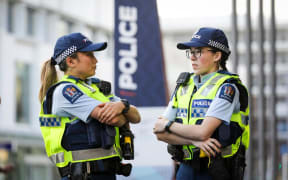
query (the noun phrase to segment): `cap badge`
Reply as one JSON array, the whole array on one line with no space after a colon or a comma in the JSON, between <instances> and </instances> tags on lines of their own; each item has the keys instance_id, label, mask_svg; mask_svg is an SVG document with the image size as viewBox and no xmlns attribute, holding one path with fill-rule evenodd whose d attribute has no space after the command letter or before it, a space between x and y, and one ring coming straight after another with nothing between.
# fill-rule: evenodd
<instances>
[{"instance_id":1,"label":"cap badge","mask_svg":"<svg viewBox=\"0 0 288 180\"><path fill-rule=\"evenodd\" d=\"M202 37L199 35L195 34L191 37L194 38L200 39Z\"/></svg>"}]
</instances>

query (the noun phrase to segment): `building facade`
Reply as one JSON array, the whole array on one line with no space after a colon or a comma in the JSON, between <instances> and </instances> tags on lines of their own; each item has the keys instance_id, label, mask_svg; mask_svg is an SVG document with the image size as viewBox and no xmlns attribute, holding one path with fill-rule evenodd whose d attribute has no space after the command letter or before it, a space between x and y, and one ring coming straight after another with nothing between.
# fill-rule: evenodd
<instances>
[{"instance_id":1,"label":"building facade","mask_svg":"<svg viewBox=\"0 0 288 180\"><path fill-rule=\"evenodd\" d=\"M105 79L112 80L113 75L111 65L112 60L113 38L112 40L113 10L112 1L107 2L104 0L85 0L85 5L83 1L71 0L0 0L0 95L2 99L0 107L0 143L9 143L12 147L10 153L8 162L13 163L15 167L12 174L10 172L6 179L20 180L35 180L40 178L43 180L53 180L57 178L56 168L51 164L46 155L38 121L38 115L40 108L40 104L37 98L40 85L40 73L43 62L49 59L53 54L53 50L56 39L62 35L73 32L81 32L94 41L108 41L108 50L95 55L99 59L106 60L99 63L101 68L96 72L100 76L105 76ZM0 164L1 166L6 162L2 162L0 157ZM0 179L6 178L2 175Z\"/></svg>"}]
</instances>

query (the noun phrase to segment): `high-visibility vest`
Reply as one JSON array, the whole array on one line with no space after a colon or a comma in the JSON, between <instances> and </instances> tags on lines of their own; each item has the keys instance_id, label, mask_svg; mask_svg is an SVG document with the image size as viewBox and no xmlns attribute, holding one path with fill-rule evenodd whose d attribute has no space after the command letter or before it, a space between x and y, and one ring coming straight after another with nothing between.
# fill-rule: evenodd
<instances>
[{"instance_id":1,"label":"high-visibility vest","mask_svg":"<svg viewBox=\"0 0 288 180\"><path fill-rule=\"evenodd\" d=\"M40 115L39 114L40 127L44 141L45 145L46 152L48 156L54 164L58 167L66 167L69 163L82 162L118 157L121 159L121 152L119 136L119 127L114 127L116 132L115 141L114 145L110 149L98 148L93 148L79 150L67 151L62 147L61 143L66 124L74 121L78 119L77 117L72 119L68 117L60 117L51 113L51 114L44 114L43 103L45 102L45 98L42 103ZM81 80L76 80L65 75L59 83L68 82L73 83L78 88L85 94L90 97L103 102L109 102L109 97L105 96L99 89L95 83L88 85Z\"/></svg>"},{"instance_id":2,"label":"high-visibility vest","mask_svg":"<svg viewBox=\"0 0 288 180\"><path fill-rule=\"evenodd\" d=\"M184 124L194 125L199 124L199 120L204 120L207 111L212 101L215 97L218 90L222 84L226 82L230 82L235 84L239 90L240 94L240 98L248 99L248 94L247 90L240 80L238 76L227 73L223 73L217 72L207 81L195 92L195 86L193 79L194 75L191 75L189 82L185 85L181 85L178 89L173 99L173 107L177 108L176 121L180 121ZM234 155L238 151L240 144L244 145L247 150L249 143L249 131L250 131L248 122L249 118L249 110L248 101L246 103L246 107L240 107L240 111L232 114L230 121L238 123L242 130L242 135L238 137L235 143L228 146L221 150L222 157L226 158ZM195 150L196 146L192 145L183 145L184 160L193 160L193 149ZM193 106L193 103L203 104L198 106ZM241 105L241 99L240 100Z\"/></svg>"}]
</instances>

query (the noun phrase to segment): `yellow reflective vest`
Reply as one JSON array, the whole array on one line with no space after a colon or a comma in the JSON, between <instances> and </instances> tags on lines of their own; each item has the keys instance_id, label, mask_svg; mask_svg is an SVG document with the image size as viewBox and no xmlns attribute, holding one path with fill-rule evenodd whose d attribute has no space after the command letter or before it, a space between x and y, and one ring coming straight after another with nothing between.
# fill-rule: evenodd
<instances>
[{"instance_id":1,"label":"yellow reflective vest","mask_svg":"<svg viewBox=\"0 0 288 180\"><path fill-rule=\"evenodd\" d=\"M68 163L83 162L118 157L121 159L121 152L119 136L119 128L115 126L116 133L115 140L115 144L111 148L107 149L99 148L70 151L66 151L62 146L61 143L66 124L75 121L77 117L72 119L68 117L60 117L53 114L45 114L43 107L44 100L42 103L40 115L39 114L40 127L44 141L45 145L46 152L51 161L58 167L64 167L68 165ZM82 81L77 81L67 76L64 76L61 81L69 82L74 84L85 94L90 97L103 102L109 102L109 97L105 96L99 89L96 84L92 83L91 85L88 85Z\"/></svg>"},{"instance_id":2,"label":"yellow reflective vest","mask_svg":"<svg viewBox=\"0 0 288 180\"><path fill-rule=\"evenodd\" d=\"M195 75L191 75L189 82L185 85L181 85L175 93L176 93L173 99L173 107L177 108L176 119L180 120L183 124L196 125L198 120L204 120L207 111L212 101L215 97L218 90L223 83L230 81L242 87L241 91L239 90L240 94L240 98L243 91L245 91L244 96L248 100L248 93L245 87L241 82L237 75L232 75L227 73L223 73L217 72L207 81L195 92L195 85L193 81ZM244 109L240 107L240 111L232 114L231 118L231 122L236 122L241 128L243 132L241 136L237 139L235 143L230 145L223 149L221 149L222 155L225 158L233 156L238 150L240 143L247 149L249 145L249 127L248 123L249 115L249 109L248 102L247 100L247 105ZM183 145L184 160L193 160L193 153L196 148L194 145ZM193 102L197 102L197 100L207 104L204 106L198 106L194 107L192 106ZM240 102L241 105L241 99Z\"/></svg>"}]
</instances>

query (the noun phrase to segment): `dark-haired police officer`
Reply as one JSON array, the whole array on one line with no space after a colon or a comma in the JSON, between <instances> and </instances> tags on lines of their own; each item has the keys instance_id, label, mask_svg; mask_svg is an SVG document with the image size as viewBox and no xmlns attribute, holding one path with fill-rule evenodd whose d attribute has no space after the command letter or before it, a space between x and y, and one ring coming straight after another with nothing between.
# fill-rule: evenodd
<instances>
[{"instance_id":1,"label":"dark-haired police officer","mask_svg":"<svg viewBox=\"0 0 288 180\"><path fill-rule=\"evenodd\" d=\"M123 165L119 162L122 160L119 134L119 127L127 126L128 122L135 123L140 123L140 116L136 108L127 101L119 98L110 93L109 84L94 78L88 78L95 74L96 66L98 61L94 55L94 51L100 51L106 49L107 43L93 43L86 37L80 33L73 33L60 37L57 41L54 50L54 54L52 58L46 61L42 69L41 80L42 85L39 94L39 98L42 103L39 120L47 154L52 161L58 168L62 179L92 179L115 180L117 174L129 175L131 167ZM55 64L59 66L60 70L64 72L64 77L58 82L55 68Z\"/></svg>"},{"instance_id":2,"label":"dark-haired police officer","mask_svg":"<svg viewBox=\"0 0 288 180\"><path fill-rule=\"evenodd\" d=\"M186 50L186 55L190 59L194 73L182 73L177 80L177 86L170 102L163 116L159 118L154 127L154 132L159 140L168 143L168 152L172 154L173 158L181 163L176 176L176 180L237 179L242 179L244 174L245 160L245 151L248 147L249 135L248 116L249 118L248 95L246 88L239 79L238 75L232 74L227 71L226 62L230 53L228 42L224 33L221 29L203 27L199 29L192 37L191 41L177 44L177 48Z\"/></svg>"}]
</instances>

